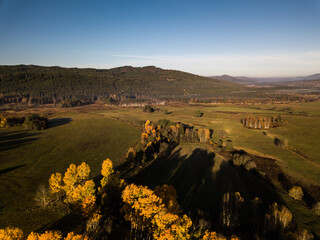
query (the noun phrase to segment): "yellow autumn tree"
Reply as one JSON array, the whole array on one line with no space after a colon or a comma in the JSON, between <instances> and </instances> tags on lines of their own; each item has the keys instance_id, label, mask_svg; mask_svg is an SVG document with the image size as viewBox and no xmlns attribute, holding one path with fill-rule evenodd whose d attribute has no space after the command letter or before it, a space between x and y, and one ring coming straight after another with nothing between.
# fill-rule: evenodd
<instances>
[{"instance_id":1,"label":"yellow autumn tree","mask_svg":"<svg viewBox=\"0 0 320 240\"><path fill-rule=\"evenodd\" d=\"M189 230L192 223L190 219L185 215L182 217L180 217L176 214L170 213L163 203L161 198L160 198L151 190L146 187L142 186L137 186L133 184L129 184L124 190L122 196L123 200L125 204L124 208L125 214L125 219L130 221L133 227L141 230L148 229L152 232L154 239L190 239Z\"/></svg>"},{"instance_id":2,"label":"yellow autumn tree","mask_svg":"<svg viewBox=\"0 0 320 240\"><path fill-rule=\"evenodd\" d=\"M284 206L282 206L280 211L278 212L278 216L280 224L283 228L283 229L286 228L291 221L292 219L292 213Z\"/></svg>"},{"instance_id":3,"label":"yellow autumn tree","mask_svg":"<svg viewBox=\"0 0 320 240\"><path fill-rule=\"evenodd\" d=\"M177 216L179 215L169 213L164 209L155 215L153 220L152 221L154 224L154 228L153 237L158 240L167 239L178 239L185 240L190 239L189 228L191 227L192 223L191 219L186 215L184 215L181 217Z\"/></svg>"},{"instance_id":4,"label":"yellow autumn tree","mask_svg":"<svg viewBox=\"0 0 320 240\"><path fill-rule=\"evenodd\" d=\"M47 231L44 233L38 233L32 232L25 238L22 230L18 228L10 227L5 228L7 229L0 229L0 239L3 240L63 240L61 232L57 231ZM76 235L72 232L71 232L63 239L66 240L89 240L88 236L82 235Z\"/></svg>"},{"instance_id":5,"label":"yellow autumn tree","mask_svg":"<svg viewBox=\"0 0 320 240\"><path fill-rule=\"evenodd\" d=\"M272 206L270 206L269 214L267 214L267 218L276 226L279 226L283 228L284 229L288 226L292 219L292 213L284 206L277 206L279 205L275 202Z\"/></svg>"},{"instance_id":6,"label":"yellow autumn tree","mask_svg":"<svg viewBox=\"0 0 320 240\"><path fill-rule=\"evenodd\" d=\"M203 240L226 240L226 238L224 236L220 235L219 235L215 232L205 231L205 233L202 239Z\"/></svg>"},{"instance_id":7,"label":"yellow autumn tree","mask_svg":"<svg viewBox=\"0 0 320 240\"><path fill-rule=\"evenodd\" d=\"M166 185L161 186L157 186L154 191L155 194L162 199L162 201L165 205L165 206L170 213L178 214L181 212L179 204L177 200L177 195L176 191L174 187L170 185L171 186L164 184Z\"/></svg>"},{"instance_id":8,"label":"yellow autumn tree","mask_svg":"<svg viewBox=\"0 0 320 240\"><path fill-rule=\"evenodd\" d=\"M87 232L91 232L96 230L99 225L100 222L102 218L102 216L99 212L95 212L90 219L88 219L86 226L86 228Z\"/></svg>"},{"instance_id":9,"label":"yellow autumn tree","mask_svg":"<svg viewBox=\"0 0 320 240\"><path fill-rule=\"evenodd\" d=\"M104 187L105 187L109 179L110 175L114 172L113 167L112 161L108 158L107 159L103 161L102 166L101 175L102 173L103 178L101 180L101 186Z\"/></svg>"},{"instance_id":10,"label":"yellow autumn tree","mask_svg":"<svg viewBox=\"0 0 320 240\"><path fill-rule=\"evenodd\" d=\"M69 233L68 233L67 237L64 238L64 240L89 240L89 238L87 236L83 235L76 235L72 232L71 232Z\"/></svg>"},{"instance_id":11,"label":"yellow autumn tree","mask_svg":"<svg viewBox=\"0 0 320 240\"><path fill-rule=\"evenodd\" d=\"M57 193L61 191L62 187L62 177L61 173L55 173L53 174L52 174L49 180L49 184L51 192L53 193Z\"/></svg>"},{"instance_id":12,"label":"yellow autumn tree","mask_svg":"<svg viewBox=\"0 0 320 240\"><path fill-rule=\"evenodd\" d=\"M27 238L27 240L61 240L62 238L62 234L58 231L46 231L46 232L41 234L37 233L31 232Z\"/></svg>"},{"instance_id":13,"label":"yellow autumn tree","mask_svg":"<svg viewBox=\"0 0 320 240\"><path fill-rule=\"evenodd\" d=\"M289 196L296 200L302 200L304 193L303 195L303 191L301 187L299 186L296 186L292 187L289 191Z\"/></svg>"},{"instance_id":14,"label":"yellow autumn tree","mask_svg":"<svg viewBox=\"0 0 320 240\"><path fill-rule=\"evenodd\" d=\"M52 193L56 193L62 190L65 192L66 197L65 202L70 203L79 203L82 207L82 209L85 215L89 215L90 212L94 207L96 199L95 192L95 185L93 180L89 180L90 169L89 165L83 162L81 165L77 166L75 164L71 164L65 173L63 178L61 182L62 175L59 173L52 174L49 180L50 189Z\"/></svg>"},{"instance_id":15,"label":"yellow autumn tree","mask_svg":"<svg viewBox=\"0 0 320 240\"><path fill-rule=\"evenodd\" d=\"M122 198L125 204L124 207L125 215L125 219L131 222L133 228L142 229L151 227L150 224L151 217L153 217L160 209L162 202L160 198L153 193L153 191L143 186L138 186L134 184L129 184L124 190L122 194Z\"/></svg>"},{"instance_id":16,"label":"yellow autumn tree","mask_svg":"<svg viewBox=\"0 0 320 240\"><path fill-rule=\"evenodd\" d=\"M84 162L81 165L77 166L77 177L80 181L83 180L87 180L89 177L90 172L90 168L89 165Z\"/></svg>"},{"instance_id":17,"label":"yellow autumn tree","mask_svg":"<svg viewBox=\"0 0 320 240\"><path fill-rule=\"evenodd\" d=\"M70 164L70 165L65 174L63 178L64 185L63 188L66 193L67 197L66 202L72 203L74 201L72 197L73 196L73 192L77 187L78 179L77 168L75 164Z\"/></svg>"},{"instance_id":18,"label":"yellow autumn tree","mask_svg":"<svg viewBox=\"0 0 320 240\"><path fill-rule=\"evenodd\" d=\"M3 240L23 240L23 231L21 229L13 227L8 227L4 229L0 229L0 239Z\"/></svg>"}]
</instances>

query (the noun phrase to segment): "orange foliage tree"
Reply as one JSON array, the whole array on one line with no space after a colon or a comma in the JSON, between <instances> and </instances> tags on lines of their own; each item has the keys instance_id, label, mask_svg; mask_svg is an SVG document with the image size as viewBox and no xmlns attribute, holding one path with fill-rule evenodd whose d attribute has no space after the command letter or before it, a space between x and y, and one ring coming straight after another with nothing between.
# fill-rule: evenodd
<instances>
[{"instance_id":1,"label":"orange foliage tree","mask_svg":"<svg viewBox=\"0 0 320 240\"><path fill-rule=\"evenodd\" d=\"M0 229L0 239L5 240L23 240L23 231L21 229L13 227L8 227L4 229Z\"/></svg>"},{"instance_id":2,"label":"orange foliage tree","mask_svg":"<svg viewBox=\"0 0 320 240\"><path fill-rule=\"evenodd\" d=\"M62 238L62 234L60 232L56 231L46 231L46 232L41 234L37 233L31 232L27 238L27 240L61 240Z\"/></svg>"},{"instance_id":3,"label":"orange foliage tree","mask_svg":"<svg viewBox=\"0 0 320 240\"><path fill-rule=\"evenodd\" d=\"M154 239L190 239L189 230L192 223L190 219L185 215L181 217L175 214L170 213L163 203L161 198L160 198L151 190L146 187L142 186L137 186L133 184L129 184L124 190L122 196L123 200L125 204L124 209L125 213L125 219L131 221L132 227L144 231L142 230L148 229L153 235Z\"/></svg>"},{"instance_id":4,"label":"orange foliage tree","mask_svg":"<svg viewBox=\"0 0 320 240\"><path fill-rule=\"evenodd\" d=\"M101 186L104 187L105 187L109 179L110 175L114 172L113 167L112 161L108 158L107 159L103 161L101 173L103 177L101 180Z\"/></svg>"},{"instance_id":5,"label":"orange foliage tree","mask_svg":"<svg viewBox=\"0 0 320 240\"><path fill-rule=\"evenodd\" d=\"M164 186L157 186L154 191L155 194L162 199L162 201L165 205L165 206L169 213L178 214L181 212L180 207L177 200L177 194L175 188L172 186L166 185L162 185Z\"/></svg>"},{"instance_id":6,"label":"orange foliage tree","mask_svg":"<svg viewBox=\"0 0 320 240\"><path fill-rule=\"evenodd\" d=\"M91 211L95 204L96 199L95 192L95 185L93 180L89 180L90 168L84 161L81 165L77 166L71 163L64 176L61 182L62 175L60 173L56 173L52 174L49 180L49 185L52 193L57 193L61 191L65 193L66 197L65 202L70 203L80 203L85 214L87 215Z\"/></svg>"},{"instance_id":7,"label":"orange foliage tree","mask_svg":"<svg viewBox=\"0 0 320 240\"><path fill-rule=\"evenodd\" d=\"M47 231L44 233L38 233L32 232L25 238L22 230L18 228L8 227L5 229L0 229L0 239L3 240L63 240L61 232L57 231ZM71 232L63 239L66 240L89 240L88 236L82 235L76 235L72 232Z\"/></svg>"}]
</instances>

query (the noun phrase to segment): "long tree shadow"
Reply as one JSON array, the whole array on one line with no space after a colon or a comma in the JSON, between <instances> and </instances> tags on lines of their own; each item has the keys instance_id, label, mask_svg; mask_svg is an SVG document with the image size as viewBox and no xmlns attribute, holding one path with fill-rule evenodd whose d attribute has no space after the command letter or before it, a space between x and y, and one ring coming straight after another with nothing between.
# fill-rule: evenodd
<instances>
[{"instance_id":1,"label":"long tree shadow","mask_svg":"<svg viewBox=\"0 0 320 240\"><path fill-rule=\"evenodd\" d=\"M16 165L18 166L8 168L1 170L0 171L0 175L13 171L17 169L25 166L27 164L22 164L20 165Z\"/></svg>"},{"instance_id":2,"label":"long tree shadow","mask_svg":"<svg viewBox=\"0 0 320 240\"><path fill-rule=\"evenodd\" d=\"M212 223L213 230L222 232L228 236L232 234L237 234L245 239L253 239L253 236L258 233L262 234L265 214L269 206L274 202L283 203L275 188L271 185L255 171L248 171L241 167L232 166L234 165L226 160L217 160L217 156L213 153L197 148L189 155L181 155L182 149L170 150L168 153L157 159L150 165L127 181L141 185L145 185L153 189L157 186L165 184L173 185L177 192L179 202L184 212L186 212L195 219L203 217ZM225 206L223 200L225 194L233 194L238 191L244 199L244 203L237 213L238 214L236 227L226 229L221 220ZM257 210L253 203L255 198L259 203L259 207ZM204 213L199 216L199 212ZM219 164L218 169L215 165Z\"/></svg>"},{"instance_id":3,"label":"long tree shadow","mask_svg":"<svg viewBox=\"0 0 320 240\"><path fill-rule=\"evenodd\" d=\"M42 133L36 132L16 131L12 132L1 132L0 135L0 151L4 151L12 149L17 148L30 143L38 139L37 137L32 137L38 135Z\"/></svg>"},{"instance_id":4,"label":"long tree shadow","mask_svg":"<svg viewBox=\"0 0 320 240\"><path fill-rule=\"evenodd\" d=\"M54 119L49 119L48 122L47 128L51 128L56 127L67 124L73 120L70 118L52 118Z\"/></svg>"},{"instance_id":5,"label":"long tree shadow","mask_svg":"<svg viewBox=\"0 0 320 240\"><path fill-rule=\"evenodd\" d=\"M150 186L148 187L153 188L159 185L168 184L173 185L177 191L178 200L184 209L188 211L194 209L203 208L205 199L208 192L204 189L207 179L211 174L211 168L213 167L215 154L198 148L193 151L191 155L181 155L181 148L173 152L172 150L163 156L155 160L153 164L148 167L132 178L128 180L137 184Z\"/></svg>"}]
</instances>

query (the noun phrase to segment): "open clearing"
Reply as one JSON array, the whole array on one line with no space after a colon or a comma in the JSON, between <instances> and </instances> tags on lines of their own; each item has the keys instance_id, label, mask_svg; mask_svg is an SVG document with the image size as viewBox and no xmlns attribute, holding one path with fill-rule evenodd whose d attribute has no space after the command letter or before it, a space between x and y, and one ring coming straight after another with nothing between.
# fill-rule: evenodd
<instances>
[{"instance_id":1,"label":"open clearing","mask_svg":"<svg viewBox=\"0 0 320 240\"><path fill-rule=\"evenodd\" d=\"M260 105L213 104L182 105L161 106L153 113L143 113L141 108L115 107L110 110L97 112L107 117L109 117L131 122L141 127L146 119L156 121L160 119L168 119L174 122L181 122L193 125L197 128L207 127L214 130L213 139L218 142L219 136L219 130L225 130L229 134L228 139L232 140L233 144L236 148L244 148L279 160L278 164L282 167L285 172L295 178L306 182L312 184L320 185L320 150L320 102L310 102L312 103ZM281 113L282 118L289 123L285 126L265 131L269 136L264 135L262 130L249 129L242 126L240 121L243 117L250 116L276 116ZM270 136L276 136L282 140L286 139L290 147L302 154L302 156L289 150L278 148L274 143L274 138ZM195 111L200 111L204 113L203 117L194 117ZM295 112L291 114L282 110L287 107L291 108ZM299 114L302 110L308 113L306 116ZM169 113L165 115L165 109Z\"/></svg>"},{"instance_id":2,"label":"open clearing","mask_svg":"<svg viewBox=\"0 0 320 240\"><path fill-rule=\"evenodd\" d=\"M160 119L168 119L174 122L182 122L192 125L197 128L208 127L214 130L213 141L219 141L219 131L224 130L228 133L228 137L236 148L242 148L250 152L277 159L277 163L285 173L308 184L320 185L320 137L320 102L284 105L244 105L227 104L207 105L203 104L191 105L184 104L163 106L157 107L154 113L142 113L142 107L121 107L117 106L89 105L70 109L36 108L29 110L35 112L49 113L50 124L48 129L36 132L26 131L21 127L0 130L0 192L1 196L0 205L0 226L18 226L26 231L37 230L42 226L51 223L67 214L68 210L63 208L58 211L53 209L43 210L34 207L34 197L39 185L46 184L50 175L55 172L65 172L70 163L79 164L86 161L90 166L93 178L99 175L102 161L108 157L113 160L115 166L121 165L125 151L141 137L137 128L142 127L146 120L156 121ZM319 226L316 219L309 210L287 197L285 192L280 197L268 186L254 176L239 173L205 145L184 144L177 147L174 151L162 158L164 163L169 159L175 159L166 165L160 164L158 168L160 175L149 170L143 175L136 176L135 182L145 184L146 179L151 187L165 183L176 184L179 200L185 209L196 209L200 204L200 200L206 199L211 196L218 207L211 210L214 217L218 215L218 209L222 194L228 191L239 191L246 199L252 199L257 194L263 196L267 204L272 202L279 197L289 205L303 226L307 226L309 218L316 222L312 225L313 230ZM288 124L286 126L266 131L267 135L264 135L262 130L245 129L240 123L240 119L246 116L277 116L279 113ZM289 145L304 157L292 151L278 148L273 141L274 137L287 140ZM203 205L204 210L208 210L213 205L211 200ZM194 117L195 111L200 111L204 113L203 117ZM283 111L287 106L294 110L293 114ZM302 110L308 112L307 116L299 114ZM211 178L215 175L219 175L219 181Z\"/></svg>"},{"instance_id":3,"label":"open clearing","mask_svg":"<svg viewBox=\"0 0 320 240\"><path fill-rule=\"evenodd\" d=\"M133 127L119 121L94 116L90 114L73 113L67 114L52 115L48 129L41 131L26 131L21 127L0 130L0 183L0 194L1 198L0 203L0 228L7 226L17 226L27 231L35 230L41 226L47 224L64 215L65 211L57 212L49 209L47 212L40 209L33 209L35 193L41 184L46 185L51 174L55 172L65 172L68 167L71 163L80 164L84 162L88 163L91 168L91 176L95 177L100 174L102 161L108 157L113 161L115 166L119 165L120 157L125 154L128 148L135 143L140 136L139 132Z\"/></svg>"}]
</instances>

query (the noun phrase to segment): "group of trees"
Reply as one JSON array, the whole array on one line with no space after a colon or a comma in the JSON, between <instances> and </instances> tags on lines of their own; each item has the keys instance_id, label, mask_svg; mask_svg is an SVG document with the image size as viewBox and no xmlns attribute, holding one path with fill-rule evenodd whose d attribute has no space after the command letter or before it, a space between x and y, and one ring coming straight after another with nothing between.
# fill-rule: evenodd
<instances>
[{"instance_id":1,"label":"group of trees","mask_svg":"<svg viewBox=\"0 0 320 240\"><path fill-rule=\"evenodd\" d=\"M156 187L154 191L144 186L138 186L134 184L130 184L124 189L122 196L124 204L125 219L131 222L131 232L135 237L135 239L150 239L150 235L154 239L163 240L161 239L172 240L180 239L182 240L193 239L195 238L205 240L227 240L224 236L220 235L215 232L211 232L207 230L203 230L203 232L195 234L191 231L192 225L191 219L186 215L182 215L180 207L176 199L177 197L175 189L171 186L165 185ZM237 236L232 236L230 240L238 240Z\"/></svg>"},{"instance_id":2,"label":"group of trees","mask_svg":"<svg viewBox=\"0 0 320 240\"><path fill-rule=\"evenodd\" d=\"M72 232L68 233L66 237L62 238L62 233L58 231L47 231L44 233L38 233L32 232L28 235L26 236L21 229L13 227L8 227L4 229L0 229L0 239L5 240L89 240L88 236L75 234Z\"/></svg>"},{"instance_id":3,"label":"group of trees","mask_svg":"<svg viewBox=\"0 0 320 240\"><path fill-rule=\"evenodd\" d=\"M54 201L61 201L72 206L75 211L80 210L87 221L84 234L75 234L72 232L68 233L66 237L62 238L62 233L58 231L47 231L43 233L38 233L32 232L26 236L20 228L8 227L4 229L0 229L0 239L9 240L86 240L99 238L102 233L105 236L104 228L100 227L105 225L102 221L108 221L108 204L115 206L114 201L120 201L116 203L118 213L124 213L117 216L119 218L123 218L131 223L131 231L126 233L137 239L165 239L169 240L182 239L193 239L191 229L192 223L191 219L187 215L183 214L177 200L177 194L174 187L166 185L156 187L154 191L146 187L133 184L127 185L114 171L112 163L110 159L106 159L102 165L100 187L96 189L94 181L90 177L90 167L84 162L77 166L72 163L64 174L58 173L52 174L49 180L49 192L44 190L43 194L50 194L50 201L46 200L46 206ZM204 230L201 234L201 239L226 239L222 235ZM122 198L114 198L115 191ZM233 237L232 240L236 240L239 238Z\"/></svg>"},{"instance_id":4,"label":"group of trees","mask_svg":"<svg viewBox=\"0 0 320 240\"><path fill-rule=\"evenodd\" d=\"M255 163L250 156L245 153L242 153L234 152L232 156L232 161L235 166L242 166L247 170L255 169L257 167Z\"/></svg>"},{"instance_id":5,"label":"group of trees","mask_svg":"<svg viewBox=\"0 0 320 240\"><path fill-rule=\"evenodd\" d=\"M27 129L32 130L42 130L46 128L47 126L48 120L46 117L42 117L36 114L32 114L24 117L1 117L0 120L0 128L3 128L12 127L24 125Z\"/></svg>"},{"instance_id":6,"label":"group of trees","mask_svg":"<svg viewBox=\"0 0 320 240\"><path fill-rule=\"evenodd\" d=\"M33 130L42 130L46 128L48 123L48 119L46 117L42 117L36 114L32 114L27 116L26 116L24 120L24 124L28 129Z\"/></svg>"},{"instance_id":7,"label":"group of trees","mask_svg":"<svg viewBox=\"0 0 320 240\"><path fill-rule=\"evenodd\" d=\"M69 100L63 100L56 102L54 102L54 103L56 107L65 108L75 107L84 105L87 102L82 101L79 99L73 99Z\"/></svg>"},{"instance_id":8,"label":"group of trees","mask_svg":"<svg viewBox=\"0 0 320 240\"><path fill-rule=\"evenodd\" d=\"M137 186L133 184L127 186L123 192L122 196L124 203L125 219L130 221L133 229L140 231L140 239L144 238L147 239L150 233L154 239L190 239L189 229L192 224L191 219L185 215L180 216L176 213L180 212L179 207L175 198L176 196L175 190L171 187L165 185L153 191L143 186ZM160 198L159 195L163 197L165 201Z\"/></svg>"},{"instance_id":9,"label":"group of trees","mask_svg":"<svg viewBox=\"0 0 320 240\"><path fill-rule=\"evenodd\" d=\"M194 142L209 143L213 133L213 130L205 128L200 129L196 129L193 127L186 124L180 123L175 123L170 121L166 119L162 119L155 123L147 120L144 125L144 130L141 136L141 140L134 148L130 148L127 154L127 161L134 163L142 163L148 160L154 159L158 154L167 148L169 143L190 142Z\"/></svg>"},{"instance_id":10,"label":"group of trees","mask_svg":"<svg viewBox=\"0 0 320 240\"><path fill-rule=\"evenodd\" d=\"M143 112L150 113L152 113L156 110L151 106L149 105L145 105L143 109Z\"/></svg>"},{"instance_id":11,"label":"group of trees","mask_svg":"<svg viewBox=\"0 0 320 240\"><path fill-rule=\"evenodd\" d=\"M276 117L261 117L249 116L242 119L241 118L241 122L245 127L257 129L268 129L278 127L284 125L285 122L283 120L280 114Z\"/></svg>"}]
</instances>

